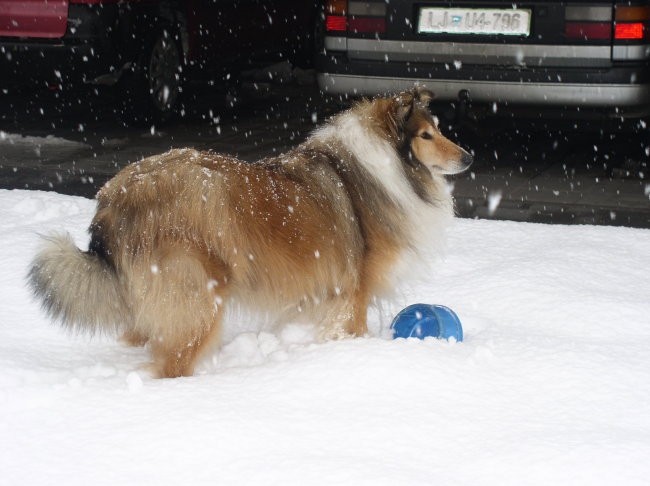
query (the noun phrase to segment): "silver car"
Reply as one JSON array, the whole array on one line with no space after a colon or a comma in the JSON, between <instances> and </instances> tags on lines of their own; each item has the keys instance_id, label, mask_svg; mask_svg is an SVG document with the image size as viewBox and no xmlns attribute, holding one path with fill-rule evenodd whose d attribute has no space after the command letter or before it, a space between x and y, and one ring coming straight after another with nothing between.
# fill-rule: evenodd
<instances>
[{"instance_id":1,"label":"silver car","mask_svg":"<svg viewBox=\"0 0 650 486\"><path fill-rule=\"evenodd\" d=\"M319 51L316 60L319 84L325 92L336 94L368 95L405 89L419 83L434 91L440 100L467 99L489 105L523 105L604 110L617 116L637 116L650 113L650 7L647 1L605 1L597 0L564 2L533 0L517 2L497 0L485 1L372 0L368 1L327 0L324 5Z\"/></svg>"}]
</instances>

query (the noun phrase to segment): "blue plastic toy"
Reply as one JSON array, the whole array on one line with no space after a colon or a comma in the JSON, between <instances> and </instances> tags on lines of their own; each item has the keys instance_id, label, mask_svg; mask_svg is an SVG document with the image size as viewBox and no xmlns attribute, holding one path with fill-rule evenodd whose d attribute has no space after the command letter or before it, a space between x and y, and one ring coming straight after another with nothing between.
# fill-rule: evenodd
<instances>
[{"instance_id":1,"label":"blue plastic toy","mask_svg":"<svg viewBox=\"0 0 650 486\"><path fill-rule=\"evenodd\" d=\"M463 339L463 333L461 323L457 315L450 308L440 305L418 304L410 305L398 313L391 323L391 328L393 331L393 338L404 338L415 337L421 339L430 336L442 339L448 339L453 338L460 343Z\"/></svg>"}]
</instances>

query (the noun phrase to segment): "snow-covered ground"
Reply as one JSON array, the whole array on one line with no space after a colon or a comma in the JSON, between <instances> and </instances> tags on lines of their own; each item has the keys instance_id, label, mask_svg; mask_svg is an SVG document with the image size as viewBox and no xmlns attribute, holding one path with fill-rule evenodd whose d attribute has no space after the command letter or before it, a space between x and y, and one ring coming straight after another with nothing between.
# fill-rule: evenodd
<instances>
[{"instance_id":1,"label":"snow-covered ground","mask_svg":"<svg viewBox=\"0 0 650 486\"><path fill-rule=\"evenodd\" d=\"M94 209L94 201L51 193L0 190L0 484L178 484L523 485L646 485L650 477L650 230L581 226L553 226L491 221L458 220L450 231L447 254L427 281L400 283L399 298L370 315L372 337L319 344L308 327L291 326L282 330L261 329L256 320L234 315L229 319L225 347L200 366L196 377L154 381L138 368L147 358L147 350L124 348L111 337L90 338L70 335L47 321L24 284L28 263L38 243L38 233L68 230L82 247L87 242L86 229ZM394 312L413 302L443 303L457 311L464 325L465 341L458 344L435 340L389 340L384 333Z\"/></svg>"}]
</instances>

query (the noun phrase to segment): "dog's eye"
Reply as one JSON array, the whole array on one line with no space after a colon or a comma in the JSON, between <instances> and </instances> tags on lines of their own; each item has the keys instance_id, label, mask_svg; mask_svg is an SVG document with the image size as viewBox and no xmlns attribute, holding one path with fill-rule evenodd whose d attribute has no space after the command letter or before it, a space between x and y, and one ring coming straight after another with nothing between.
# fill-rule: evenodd
<instances>
[{"instance_id":1,"label":"dog's eye","mask_svg":"<svg viewBox=\"0 0 650 486\"><path fill-rule=\"evenodd\" d=\"M431 140L433 139L433 135L427 132L423 132L420 136L422 138L426 140Z\"/></svg>"}]
</instances>

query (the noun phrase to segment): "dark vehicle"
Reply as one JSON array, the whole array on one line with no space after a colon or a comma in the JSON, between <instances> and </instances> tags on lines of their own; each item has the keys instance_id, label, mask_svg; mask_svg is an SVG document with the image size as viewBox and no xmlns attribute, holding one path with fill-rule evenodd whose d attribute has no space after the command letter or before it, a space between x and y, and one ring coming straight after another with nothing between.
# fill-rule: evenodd
<instances>
[{"instance_id":1,"label":"dark vehicle","mask_svg":"<svg viewBox=\"0 0 650 486\"><path fill-rule=\"evenodd\" d=\"M503 1L368 0L364 1L329 0L325 3L316 65L320 87L328 93L365 95L405 89L419 83L429 88L442 100L467 99L497 108L497 104L513 108L518 105L568 108L572 111L604 111L610 115L633 117L650 113L650 7L647 1L605 1L599 0L564 2L539 0Z\"/></svg>"},{"instance_id":2,"label":"dark vehicle","mask_svg":"<svg viewBox=\"0 0 650 486\"><path fill-rule=\"evenodd\" d=\"M222 85L239 69L253 66L257 63L278 61L290 56L299 60L312 56L313 10L291 0L200 0L178 1L128 0L0 0L0 83L4 86L29 83L66 88L81 83L93 85L116 85L142 113L164 119L175 107L184 80L202 78Z\"/></svg>"}]
</instances>

